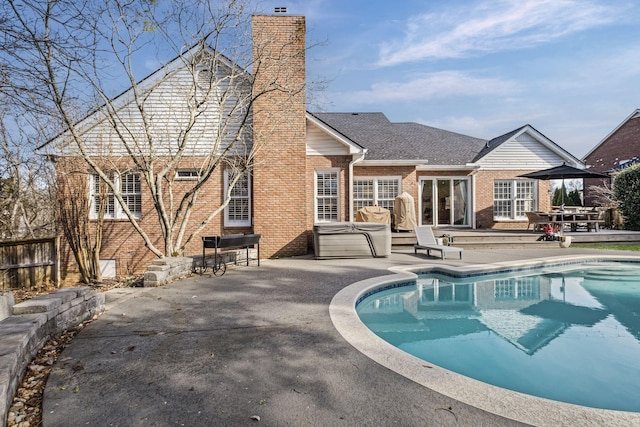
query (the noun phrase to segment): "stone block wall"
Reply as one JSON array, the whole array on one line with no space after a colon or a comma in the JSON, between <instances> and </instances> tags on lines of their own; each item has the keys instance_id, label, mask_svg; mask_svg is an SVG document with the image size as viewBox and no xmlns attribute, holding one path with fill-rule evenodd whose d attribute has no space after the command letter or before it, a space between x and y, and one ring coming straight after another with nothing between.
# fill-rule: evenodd
<instances>
[{"instance_id":1,"label":"stone block wall","mask_svg":"<svg viewBox=\"0 0 640 427\"><path fill-rule=\"evenodd\" d=\"M191 274L193 267L194 259L189 257L168 257L153 261L151 265L147 269L144 275L144 287L154 287L161 286L176 280L181 277L185 277Z\"/></svg>"},{"instance_id":2,"label":"stone block wall","mask_svg":"<svg viewBox=\"0 0 640 427\"><path fill-rule=\"evenodd\" d=\"M90 319L104 311L105 295L87 287L78 287L63 289L13 305L13 296L10 292L0 296L0 307L11 305L10 309L6 309L4 318L0 317L0 415L3 425L6 423L9 408L20 381L32 359L48 340L59 336L65 331ZM0 308L0 314L4 311Z\"/></svg>"}]
</instances>

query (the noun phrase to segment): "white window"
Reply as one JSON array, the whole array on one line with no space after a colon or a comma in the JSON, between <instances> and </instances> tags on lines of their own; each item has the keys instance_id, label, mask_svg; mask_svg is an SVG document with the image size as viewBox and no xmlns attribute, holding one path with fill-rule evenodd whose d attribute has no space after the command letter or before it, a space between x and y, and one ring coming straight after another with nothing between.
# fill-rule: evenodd
<instances>
[{"instance_id":1,"label":"white window","mask_svg":"<svg viewBox=\"0 0 640 427\"><path fill-rule=\"evenodd\" d=\"M250 205L250 178L247 172L237 180L231 191L231 198L225 210L225 226L251 226ZM228 189L231 178L231 171L226 171L225 176L225 194Z\"/></svg>"},{"instance_id":2,"label":"white window","mask_svg":"<svg viewBox=\"0 0 640 427\"><path fill-rule=\"evenodd\" d=\"M338 170L327 170L323 171L316 171L315 176L315 195L316 213L315 218L316 222L325 222L338 221L339 217L339 174Z\"/></svg>"},{"instance_id":3,"label":"white window","mask_svg":"<svg viewBox=\"0 0 640 427\"><path fill-rule=\"evenodd\" d=\"M496 300L539 300L540 290L539 278L535 277L525 277L523 278L499 279L494 281L494 296Z\"/></svg>"},{"instance_id":4,"label":"white window","mask_svg":"<svg viewBox=\"0 0 640 427\"><path fill-rule=\"evenodd\" d=\"M199 176L199 171L198 171L194 169L178 169L176 172L176 178L179 179L197 179Z\"/></svg>"},{"instance_id":5,"label":"white window","mask_svg":"<svg viewBox=\"0 0 640 427\"><path fill-rule=\"evenodd\" d=\"M400 187L401 177L369 177L365 178L361 177L359 178L354 178L353 193L354 213L363 207L376 205L392 211L394 206L395 199L400 193Z\"/></svg>"},{"instance_id":6,"label":"white window","mask_svg":"<svg viewBox=\"0 0 640 427\"><path fill-rule=\"evenodd\" d=\"M98 174L90 174L90 218L97 219L100 213L101 209L104 209L104 218L109 219L127 219L125 211L115 198L111 189L105 182L101 180ZM139 218L142 212L142 200L140 175L136 173L128 173L124 174L114 174L113 179L114 183L119 189L124 202L134 217Z\"/></svg>"},{"instance_id":7,"label":"white window","mask_svg":"<svg viewBox=\"0 0 640 427\"><path fill-rule=\"evenodd\" d=\"M536 211L537 201L536 195L537 191L536 182L533 180L496 180L494 183L494 219L526 219L526 211Z\"/></svg>"}]
</instances>

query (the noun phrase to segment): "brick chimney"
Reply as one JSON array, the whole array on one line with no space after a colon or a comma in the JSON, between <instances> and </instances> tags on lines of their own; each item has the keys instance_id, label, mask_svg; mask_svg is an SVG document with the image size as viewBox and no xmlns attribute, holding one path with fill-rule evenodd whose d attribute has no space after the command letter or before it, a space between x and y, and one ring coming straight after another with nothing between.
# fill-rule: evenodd
<instances>
[{"instance_id":1,"label":"brick chimney","mask_svg":"<svg viewBox=\"0 0 640 427\"><path fill-rule=\"evenodd\" d=\"M253 206L254 232L262 234L261 254L266 257L277 257L307 254L307 231L308 217L313 214L307 212L306 139L305 46L306 25L304 17L280 15L276 16L252 16L253 45L253 73L255 79L253 89L255 100L253 107L254 146L260 147L255 159L253 178Z\"/></svg>"}]
</instances>

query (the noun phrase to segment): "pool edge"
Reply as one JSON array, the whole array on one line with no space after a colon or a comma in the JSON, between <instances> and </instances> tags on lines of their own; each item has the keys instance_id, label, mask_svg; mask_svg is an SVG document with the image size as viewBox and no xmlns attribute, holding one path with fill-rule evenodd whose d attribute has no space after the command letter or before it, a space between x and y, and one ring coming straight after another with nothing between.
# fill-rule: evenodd
<instances>
[{"instance_id":1,"label":"pool edge","mask_svg":"<svg viewBox=\"0 0 640 427\"><path fill-rule=\"evenodd\" d=\"M356 302L367 291L396 282L409 280L417 277L412 271L446 271L452 273L488 272L507 268L540 267L569 262L608 261L622 261L626 260L640 262L639 256L577 255L575 256L542 258L521 262L503 262L491 264L473 265L427 264L389 268L392 274L360 281L347 286L335 295L331 302L329 309L331 319L335 327L345 340L366 356L383 366L421 385L451 398L479 409L512 420L539 426L564 425L598 426L607 425L640 425L640 413L600 409L560 402L524 394L494 386L439 367L402 351L378 337L361 322L355 310Z\"/></svg>"}]
</instances>

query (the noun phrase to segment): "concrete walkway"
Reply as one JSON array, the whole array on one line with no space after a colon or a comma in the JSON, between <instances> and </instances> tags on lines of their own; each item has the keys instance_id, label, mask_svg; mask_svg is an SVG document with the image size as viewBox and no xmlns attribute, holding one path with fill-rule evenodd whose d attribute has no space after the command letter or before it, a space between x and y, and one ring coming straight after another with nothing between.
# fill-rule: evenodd
<instances>
[{"instance_id":1,"label":"concrete walkway","mask_svg":"<svg viewBox=\"0 0 640 427\"><path fill-rule=\"evenodd\" d=\"M45 426L242 426L246 425L283 426L495 426L518 424L456 401L425 388L377 364L352 347L334 328L329 316L329 302L338 291L356 281L388 274L388 267L424 263L443 263L439 259L413 255L413 250L395 251L389 259L314 260L310 257L263 261L261 267L240 267L228 270L223 277L197 276L157 288L115 289L107 293L107 311L78 335L62 354L50 376L44 396L43 420ZM509 249L505 250L466 250L464 263L481 263L598 252L584 249L545 249L540 251ZM449 264L462 264L457 260L445 260Z\"/></svg>"}]
</instances>

